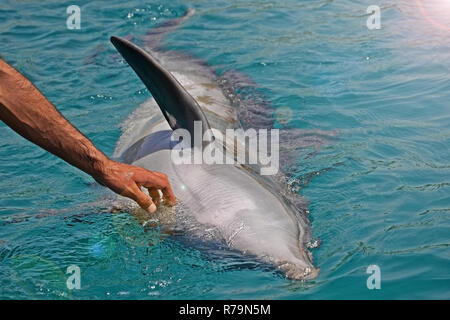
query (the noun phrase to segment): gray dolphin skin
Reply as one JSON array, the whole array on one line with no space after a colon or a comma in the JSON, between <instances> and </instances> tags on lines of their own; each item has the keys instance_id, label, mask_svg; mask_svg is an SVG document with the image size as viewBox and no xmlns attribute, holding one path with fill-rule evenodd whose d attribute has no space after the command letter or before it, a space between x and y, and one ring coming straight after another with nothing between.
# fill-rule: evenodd
<instances>
[{"instance_id":1,"label":"gray dolphin skin","mask_svg":"<svg viewBox=\"0 0 450 320\"><path fill-rule=\"evenodd\" d=\"M219 84L219 77L214 71L199 60L182 53L162 50L161 39L165 34L174 30L195 12L190 8L184 17L172 20L149 32L144 38L142 48L124 39L113 36L111 42L136 73L153 96L133 112L123 125L123 133L116 147L115 156L128 163L167 174L177 199L177 204L173 209L158 208L158 212L168 210L175 218L177 227L200 238L218 240L232 250L253 261L260 261L274 265L290 279L307 280L315 278L320 270L314 267L311 254L307 249L307 244L310 240L310 224L308 218L303 214L281 193L276 181L270 176L261 176L249 166L237 164L175 164L171 159L171 150L176 143L170 139L174 129L182 128L194 133L194 121L201 121L203 130L212 128L222 132L229 128L237 129L241 126L235 108Z\"/></svg>"}]
</instances>

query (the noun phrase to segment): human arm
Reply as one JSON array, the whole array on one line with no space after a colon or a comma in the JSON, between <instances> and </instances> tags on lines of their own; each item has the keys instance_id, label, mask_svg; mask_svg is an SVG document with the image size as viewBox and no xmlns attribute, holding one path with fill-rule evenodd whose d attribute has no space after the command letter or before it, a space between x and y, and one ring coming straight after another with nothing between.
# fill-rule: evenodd
<instances>
[{"instance_id":1,"label":"human arm","mask_svg":"<svg viewBox=\"0 0 450 320\"><path fill-rule=\"evenodd\" d=\"M161 190L166 204L173 205L176 201L168 180L165 174L117 162L110 159L94 146L92 142L80 132L67 120L59 112L32 83L0 58L0 119L20 135L90 175L99 183L106 186L117 193L135 200L144 209L153 213L156 209L156 205L140 188L147 187L151 195L157 195L156 190Z\"/></svg>"}]
</instances>

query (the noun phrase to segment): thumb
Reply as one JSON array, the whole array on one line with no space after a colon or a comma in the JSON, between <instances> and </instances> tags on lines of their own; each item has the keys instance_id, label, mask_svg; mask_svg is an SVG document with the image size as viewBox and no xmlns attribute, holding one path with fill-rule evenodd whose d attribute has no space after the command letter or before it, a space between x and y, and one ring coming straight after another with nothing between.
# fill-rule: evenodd
<instances>
[{"instance_id":1,"label":"thumb","mask_svg":"<svg viewBox=\"0 0 450 320\"><path fill-rule=\"evenodd\" d=\"M150 213L154 213L156 210L156 206L153 202L148 195L147 195L136 185L135 184L132 188L131 192L130 197L131 198L138 203L141 208Z\"/></svg>"}]
</instances>

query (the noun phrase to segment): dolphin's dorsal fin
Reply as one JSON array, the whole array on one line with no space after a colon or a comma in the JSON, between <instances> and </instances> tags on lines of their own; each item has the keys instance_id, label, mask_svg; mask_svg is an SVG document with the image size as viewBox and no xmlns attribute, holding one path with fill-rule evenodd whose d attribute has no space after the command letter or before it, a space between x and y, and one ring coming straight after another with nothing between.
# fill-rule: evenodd
<instances>
[{"instance_id":1,"label":"dolphin's dorsal fin","mask_svg":"<svg viewBox=\"0 0 450 320\"><path fill-rule=\"evenodd\" d=\"M144 50L132 43L124 39L112 35L111 40L112 43L136 73L151 93L161 110L164 116L173 130L181 128L188 130L193 138L194 136L194 121L202 121L202 133L211 128L203 112L198 104L195 100L182 86L169 71L165 70L157 60Z\"/></svg>"}]
</instances>

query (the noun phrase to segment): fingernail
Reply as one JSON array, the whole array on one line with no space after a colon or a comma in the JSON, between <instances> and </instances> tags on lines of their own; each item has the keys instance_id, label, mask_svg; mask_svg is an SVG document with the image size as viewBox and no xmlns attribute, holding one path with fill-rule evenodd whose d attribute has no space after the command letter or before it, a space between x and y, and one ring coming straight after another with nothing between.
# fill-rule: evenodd
<instances>
[{"instance_id":1,"label":"fingernail","mask_svg":"<svg viewBox=\"0 0 450 320\"><path fill-rule=\"evenodd\" d=\"M148 210L150 213L154 213L156 210L157 209L155 204L151 204L148 209Z\"/></svg>"}]
</instances>

